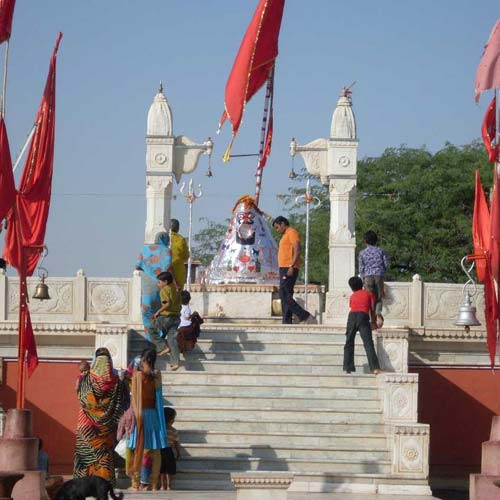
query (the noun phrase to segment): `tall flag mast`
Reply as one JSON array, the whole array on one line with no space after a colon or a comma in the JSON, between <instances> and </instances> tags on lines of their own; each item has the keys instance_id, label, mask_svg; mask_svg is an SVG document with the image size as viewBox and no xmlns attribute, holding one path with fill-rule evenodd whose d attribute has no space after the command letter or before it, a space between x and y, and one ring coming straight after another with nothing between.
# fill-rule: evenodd
<instances>
[{"instance_id":1,"label":"tall flag mast","mask_svg":"<svg viewBox=\"0 0 500 500\"><path fill-rule=\"evenodd\" d=\"M59 33L53 50L44 91L35 120L36 129L31 141L19 187L15 194L14 202L8 213L8 225L4 253L5 260L18 271L20 288L18 361L18 375L16 408L24 408L26 378L30 376L39 364L34 334L31 322L27 298L28 293L27 277L32 275L43 252L46 228L50 205L54 154L56 91L56 56L63 33Z\"/></svg>"},{"instance_id":2,"label":"tall flag mast","mask_svg":"<svg viewBox=\"0 0 500 500\"><path fill-rule=\"evenodd\" d=\"M270 153L273 131L273 112L274 74L275 64L278 53L278 41L285 0L259 0L256 10L244 36L226 84L225 93L225 108L219 124L219 131L227 118L232 124L232 138L223 158L224 163L230 160L233 143L240 126L246 104L261 87L267 82L266 95L262 123L260 144L256 176L255 205L258 205L263 169Z\"/></svg>"}]
</instances>

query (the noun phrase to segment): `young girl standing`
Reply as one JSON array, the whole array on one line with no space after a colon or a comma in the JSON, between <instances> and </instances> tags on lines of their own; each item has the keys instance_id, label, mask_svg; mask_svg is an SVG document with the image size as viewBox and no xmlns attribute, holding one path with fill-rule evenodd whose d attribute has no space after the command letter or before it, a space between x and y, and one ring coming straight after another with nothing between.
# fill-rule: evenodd
<instances>
[{"instance_id":1,"label":"young girl standing","mask_svg":"<svg viewBox=\"0 0 500 500\"><path fill-rule=\"evenodd\" d=\"M132 405L134 412L136 424L128 443L128 447L131 451L130 461L127 472L132 480L132 488L136 490L152 490L158 481L161 462L160 450L167 446L167 435L163 407L161 372L155 369L156 350L148 348L141 353L141 368L132 376Z\"/></svg>"}]
</instances>

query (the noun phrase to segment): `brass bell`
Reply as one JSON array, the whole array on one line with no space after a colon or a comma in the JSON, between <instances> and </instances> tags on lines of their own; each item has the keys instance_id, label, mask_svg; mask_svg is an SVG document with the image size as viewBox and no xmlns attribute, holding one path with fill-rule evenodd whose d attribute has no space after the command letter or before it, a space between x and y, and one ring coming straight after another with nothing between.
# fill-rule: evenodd
<instances>
[{"instance_id":1,"label":"brass bell","mask_svg":"<svg viewBox=\"0 0 500 500\"><path fill-rule=\"evenodd\" d=\"M44 280L46 278L42 277L40 282L37 284L34 295L33 296L34 299L43 300L48 300L50 299L48 287Z\"/></svg>"},{"instance_id":2,"label":"brass bell","mask_svg":"<svg viewBox=\"0 0 500 500\"><path fill-rule=\"evenodd\" d=\"M476 316L476 307L472 306L471 298L468 292L465 293L464 303L460 306L457 318L455 325L460 326L464 326L467 333L470 329L470 326L480 326L481 324L478 320Z\"/></svg>"}]
</instances>

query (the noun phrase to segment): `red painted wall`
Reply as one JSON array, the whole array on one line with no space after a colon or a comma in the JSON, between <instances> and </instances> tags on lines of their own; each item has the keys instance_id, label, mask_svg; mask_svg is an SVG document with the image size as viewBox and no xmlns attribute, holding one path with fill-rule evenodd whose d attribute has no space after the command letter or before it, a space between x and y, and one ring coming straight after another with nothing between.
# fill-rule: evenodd
<instances>
[{"instance_id":1,"label":"red painted wall","mask_svg":"<svg viewBox=\"0 0 500 500\"><path fill-rule=\"evenodd\" d=\"M500 370L495 371L480 369L443 369L420 368L409 370L419 374L419 422L430 424L430 477L457 477L466 478L470 472L480 472L481 456L481 444L489 439L492 417L500 413Z\"/></svg>"},{"instance_id":2,"label":"red painted wall","mask_svg":"<svg viewBox=\"0 0 500 500\"><path fill-rule=\"evenodd\" d=\"M489 439L492 416L500 413L500 371L477 369L447 369L418 368L409 370L419 374L419 422L431 424L430 453L430 477L467 477L469 473L480 471L481 443ZM75 382L78 371L77 362L42 362L27 383L26 398L26 407L33 411L34 434L43 439L45 448L51 460L51 472L57 474L72 474L78 404L75 389ZM15 407L15 395L17 376L17 362L4 362L3 383L0 387L0 402L5 410Z\"/></svg>"},{"instance_id":3,"label":"red painted wall","mask_svg":"<svg viewBox=\"0 0 500 500\"><path fill-rule=\"evenodd\" d=\"M50 472L56 474L72 474L78 406L75 388L75 383L78 372L78 364L74 362L46 362L42 361L27 382L26 391L26 408L33 410L33 428L35 436L42 438L44 448L50 459ZM17 362L6 361L3 367L3 383L0 387L0 401L4 410L16 407Z\"/></svg>"}]
</instances>

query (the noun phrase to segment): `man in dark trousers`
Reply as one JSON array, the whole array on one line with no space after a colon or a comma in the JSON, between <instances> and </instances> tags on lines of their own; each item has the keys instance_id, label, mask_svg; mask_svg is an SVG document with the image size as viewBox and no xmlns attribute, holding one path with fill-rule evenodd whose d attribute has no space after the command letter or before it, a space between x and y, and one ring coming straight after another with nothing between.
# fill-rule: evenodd
<instances>
[{"instance_id":1,"label":"man in dark trousers","mask_svg":"<svg viewBox=\"0 0 500 500\"><path fill-rule=\"evenodd\" d=\"M300 322L317 323L316 319L307 311L302 308L293 298L295 284L301 263L300 258L301 247L300 246L300 235L294 228L290 227L288 219L282 216L279 216L273 220L273 227L281 236L278 253L278 258L280 285L279 290L282 310L283 324L291 324L293 313L297 316Z\"/></svg>"}]
</instances>

